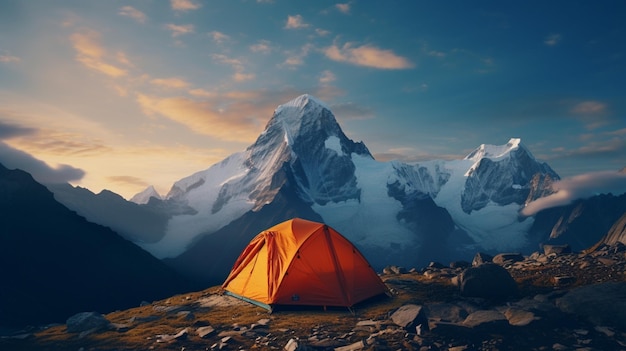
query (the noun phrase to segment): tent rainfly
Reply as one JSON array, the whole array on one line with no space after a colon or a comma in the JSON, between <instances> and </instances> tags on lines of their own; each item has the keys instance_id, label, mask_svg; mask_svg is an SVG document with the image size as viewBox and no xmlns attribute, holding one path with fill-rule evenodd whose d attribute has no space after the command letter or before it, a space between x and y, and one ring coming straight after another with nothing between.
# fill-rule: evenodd
<instances>
[{"instance_id":1,"label":"tent rainfly","mask_svg":"<svg viewBox=\"0 0 626 351\"><path fill-rule=\"evenodd\" d=\"M276 305L325 306L341 306L350 307L359 302L387 292L387 288L367 261L352 243L332 228L324 224L296 218L276 225L256 235L240 255L222 286L225 293L270 310Z\"/></svg>"}]
</instances>

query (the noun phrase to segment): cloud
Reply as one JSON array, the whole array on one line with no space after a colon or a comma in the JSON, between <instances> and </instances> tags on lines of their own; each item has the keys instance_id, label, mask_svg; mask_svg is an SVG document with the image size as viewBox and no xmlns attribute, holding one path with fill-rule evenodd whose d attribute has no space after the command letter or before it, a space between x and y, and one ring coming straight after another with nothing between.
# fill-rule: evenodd
<instances>
[{"instance_id":1,"label":"cloud","mask_svg":"<svg viewBox=\"0 0 626 351\"><path fill-rule=\"evenodd\" d=\"M530 202L527 206L522 209L521 214L525 216L531 216L542 210L554 207L567 205L578 199L588 198L600 194L609 194L620 195L626 192L626 171L598 171L584 174L564 179L553 184L554 194Z\"/></svg>"},{"instance_id":2,"label":"cloud","mask_svg":"<svg viewBox=\"0 0 626 351\"><path fill-rule=\"evenodd\" d=\"M372 119L374 116L374 111L370 108L363 106L361 106L351 102L346 103L334 104L330 106L330 107L334 114L339 118L343 120L363 120Z\"/></svg>"},{"instance_id":3,"label":"cloud","mask_svg":"<svg viewBox=\"0 0 626 351\"><path fill-rule=\"evenodd\" d=\"M48 155L65 156L98 156L111 151L111 149L103 144L101 140L91 138L74 133L49 131L40 130L34 138L21 138L11 144L16 145L21 149L28 150L40 150Z\"/></svg>"},{"instance_id":4,"label":"cloud","mask_svg":"<svg viewBox=\"0 0 626 351\"><path fill-rule=\"evenodd\" d=\"M202 7L201 6L201 5L193 1L189 0L170 0L170 3L173 10L178 11L185 11L196 10Z\"/></svg>"},{"instance_id":5,"label":"cloud","mask_svg":"<svg viewBox=\"0 0 626 351\"><path fill-rule=\"evenodd\" d=\"M257 77L256 76L254 73L246 73L239 71L238 71L234 73L232 77L234 81L238 82L242 82L246 81L253 80Z\"/></svg>"},{"instance_id":6,"label":"cloud","mask_svg":"<svg viewBox=\"0 0 626 351\"><path fill-rule=\"evenodd\" d=\"M349 14L351 6L350 3L339 3L335 5L335 8L341 12L345 14Z\"/></svg>"},{"instance_id":7,"label":"cloud","mask_svg":"<svg viewBox=\"0 0 626 351\"><path fill-rule=\"evenodd\" d=\"M434 159L445 160L452 160L459 159L460 155L452 154L435 154L422 151L409 147L400 147L398 148L391 148L384 152L374 153L373 155L376 160L385 162L395 160L407 163L430 161Z\"/></svg>"},{"instance_id":8,"label":"cloud","mask_svg":"<svg viewBox=\"0 0 626 351\"><path fill-rule=\"evenodd\" d=\"M256 75L252 73L245 73L245 68L242 61L240 59L232 58L222 54L212 54L211 58L218 63L230 65L235 71L232 77L234 81L239 82L255 79Z\"/></svg>"},{"instance_id":9,"label":"cloud","mask_svg":"<svg viewBox=\"0 0 626 351\"><path fill-rule=\"evenodd\" d=\"M607 107L604 103L596 101L586 101L576 104L571 110L572 113L585 115L594 114L601 114L605 112Z\"/></svg>"},{"instance_id":10,"label":"cloud","mask_svg":"<svg viewBox=\"0 0 626 351\"><path fill-rule=\"evenodd\" d=\"M127 66L133 66L132 62L129 60L125 53L121 52L118 52L116 55L116 59L118 62L123 64Z\"/></svg>"},{"instance_id":11,"label":"cloud","mask_svg":"<svg viewBox=\"0 0 626 351\"><path fill-rule=\"evenodd\" d=\"M323 71L320 77L319 82L320 84L325 85L334 82L336 79L336 77L334 73L329 70L324 70L326 71Z\"/></svg>"},{"instance_id":12,"label":"cloud","mask_svg":"<svg viewBox=\"0 0 626 351\"><path fill-rule=\"evenodd\" d=\"M142 12L138 10L131 6L125 6L121 8L120 9L118 13L119 15L129 17L142 24L146 22L147 18L147 16Z\"/></svg>"},{"instance_id":13,"label":"cloud","mask_svg":"<svg viewBox=\"0 0 626 351\"><path fill-rule=\"evenodd\" d=\"M195 32L194 26L191 24L183 25L167 24L165 27L172 32L172 37L177 37L183 35L190 34Z\"/></svg>"},{"instance_id":14,"label":"cloud","mask_svg":"<svg viewBox=\"0 0 626 351\"><path fill-rule=\"evenodd\" d=\"M253 141L261 131L260 120L265 120L268 116L258 116L259 111L254 103L241 101L224 107L216 101L199 101L182 97L161 98L138 94L137 101L146 115L159 115L186 126L192 131L200 134L207 135L223 140L245 142Z\"/></svg>"},{"instance_id":15,"label":"cloud","mask_svg":"<svg viewBox=\"0 0 626 351\"><path fill-rule=\"evenodd\" d=\"M562 38L560 34L549 34L544 40L544 44L548 46L554 46L558 44L561 40Z\"/></svg>"},{"instance_id":16,"label":"cloud","mask_svg":"<svg viewBox=\"0 0 626 351\"><path fill-rule=\"evenodd\" d=\"M151 79L150 83L157 86L170 89L183 89L188 87L189 83L182 79L178 78L162 78L158 79Z\"/></svg>"},{"instance_id":17,"label":"cloud","mask_svg":"<svg viewBox=\"0 0 626 351\"><path fill-rule=\"evenodd\" d=\"M36 129L24 127L16 125L10 124L0 121L0 140L7 139L14 137L18 137L22 136L31 135L36 133Z\"/></svg>"},{"instance_id":18,"label":"cloud","mask_svg":"<svg viewBox=\"0 0 626 351\"><path fill-rule=\"evenodd\" d=\"M585 145L581 146L576 149L569 151L565 151L559 158L583 157L588 159L606 156L617 156L623 154L624 150L626 150L626 139L624 139L622 135L616 135L609 138L603 137L598 141L590 141ZM607 133L610 137L613 134Z\"/></svg>"},{"instance_id":19,"label":"cloud","mask_svg":"<svg viewBox=\"0 0 626 351\"><path fill-rule=\"evenodd\" d=\"M212 98L216 97L217 95L217 93L198 88L194 89L192 89L188 91L191 95L199 97Z\"/></svg>"},{"instance_id":20,"label":"cloud","mask_svg":"<svg viewBox=\"0 0 626 351\"><path fill-rule=\"evenodd\" d=\"M295 15L293 16L289 15L286 23L284 28L287 29L301 29L310 27L310 25L304 22L303 17L300 15Z\"/></svg>"},{"instance_id":21,"label":"cloud","mask_svg":"<svg viewBox=\"0 0 626 351\"><path fill-rule=\"evenodd\" d=\"M213 40L213 41L219 44L221 44L226 41L229 40L230 40L230 36L218 31L213 31L208 33L208 34Z\"/></svg>"},{"instance_id":22,"label":"cloud","mask_svg":"<svg viewBox=\"0 0 626 351\"><path fill-rule=\"evenodd\" d=\"M313 44L306 44L301 47L299 51L291 51L285 52L288 56L282 64L292 68L305 64L304 63L304 58L307 57L313 48Z\"/></svg>"},{"instance_id":23,"label":"cloud","mask_svg":"<svg viewBox=\"0 0 626 351\"><path fill-rule=\"evenodd\" d=\"M4 55L0 55L0 62L4 63L8 63L19 62L22 60L19 57L11 55L6 55L2 54Z\"/></svg>"},{"instance_id":24,"label":"cloud","mask_svg":"<svg viewBox=\"0 0 626 351\"><path fill-rule=\"evenodd\" d=\"M344 62L356 65L381 69L406 69L414 67L414 64L407 59L396 54L390 50L385 50L369 45L355 46L351 43L346 43L341 47L333 45L324 49L324 53L329 59L340 62Z\"/></svg>"},{"instance_id":25,"label":"cloud","mask_svg":"<svg viewBox=\"0 0 626 351\"><path fill-rule=\"evenodd\" d=\"M331 33L330 31L319 28L316 28L315 31L318 35L322 37L330 35Z\"/></svg>"},{"instance_id":26,"label":"cloud","mask_svg":"<svg viewBox=\"0 0 626 351\"><path fill-rule=\"evenodd\" d=\"M40 160L27 153L12 147L3 142L0 142L0 163L9 169L21 169L31 174L36 181L46 184L55 183L65 183L82 179L86 173L81 169L75 168L71 166L62 164L56 167L52 167Z\"/></svg>"},{"instance_id":27,"label":"cloud","mask_svg":"<svg viewBox=\"0 0 626 351\"><path fill-rule=\"evenodd\" d=\"M138 186L145 187L152 185L142 178L131 176L109 176L105 178L109 181L109 182L117 184Z\"/></svg>"},{"instance_id":28,"label":"cloud","mask_svg":"<svg viewBox=\"0 0 626 351\"><path fill-rule=\"evenodd\" d=\"M608 110L608 106L602 102L590 100L577 103L571 108L569 112L578 116L579 119L586 124L586 129L596 129L605 125L610 122L605 117Z\"/></svg>"},{"instance_id":29,"label":"cloud","mask_svg":"<svg viewBox=\"0 0 626 351\"><path fill-rule=\"evenodd\" d=\"M272 50L271 46L271 42L266 40L261 40L258 42L250 46L250 51L257 53L267 54L271 52Z\"/></svg>"},{"instance_id":30,"label":"cloud","mask_svg":"<svg viewBox=\"0 0 626 351\"><path fill-rule=\"evenodd\" d=\"M98 32L87 30L88 31L74 33L69 37L77 53L76 60L89 68L112 77L119 77L127 75L127 70L106 62L105 58L106 54L106 50L99 43L100 34Z\"/></svg>"}]
</instances>

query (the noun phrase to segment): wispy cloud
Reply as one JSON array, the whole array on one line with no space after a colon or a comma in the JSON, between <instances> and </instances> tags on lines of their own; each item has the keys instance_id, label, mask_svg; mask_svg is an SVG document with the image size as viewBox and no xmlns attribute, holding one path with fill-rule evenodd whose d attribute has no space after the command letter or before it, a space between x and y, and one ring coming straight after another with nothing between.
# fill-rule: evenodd
<instances>
[{"instance_id":1,"label":"wispy cloud","mask_svg":"<svg viewBox=\"0 0 626 351\"><path fill-rule=\"evenodd\" d=\"M340 62L344 62L356 65L381 69L406 69L414 67L414 64L408 59L398 55L390 50L381 49L371 45L366 45L356 46L352 43L346 43L341 47L333 45L324 49L324 53L329 59Z\"/></svg>"},{"instance_id":2,"label":"wispy cloud","mask_svg":"<svg viewBox=\"0 0 626 351\"><path fill-rule=\"evenodd\" d=\"M150 83L157 86L170 89L184 89L188 87L189 83L186 81L180 78L157 78L151 80Z\"/></svg>"},{"instance_id":3,"label":"wispy cloud","mask_svg":"<svg viewBox=\"0 0 626 351\"><path fill-rule=\"evenodd\" d=\"M556 45L562 40L562 36L559 34L554 33L556 34L551 34L547 36L544 40L544 44L548 46L554 46Z\"/></svg>"},{"instance_id":4,"label":"wispy cloud","mask_svg":"<svg viewBox=\"0 0 626 351\"><path fill-rule=\"evenodd\" d=\"M213 101L199 101L182 97L161 98L138 94L137 101L146 115L159 115L186 126L192 131L200 134L207 135L223 140L245 142L253 141L261 131L261 120L268 118L265 116L258 116L259 111L255 108L254 104L242 102L235 103L225 108Z\"/></svg>"},{"instance_id":5,"label":"wispy cloud","mask_svg":"<svg viewBox=\"0 0 626 351\"><path fill-rule=\"evenodd\" d=\"M0 62L5 63L9 63L20 62L21 60L19 57L11 55L4 54L0 54Z\"/></svg>"},{"instance_id":6,"label":"wispy cloud","mask_svg":"<svg viewBox=\"0 0 626 351\"><path fill-rule=\"evenodd\" d=\"M218 63L230 65L234 70L235 72L232 77L235 82L241 82L255 79L255 74L251 73L246 73L245 68L243 63L240 59L232 58L222 54L212 54L211 58Z\"/></svg>"},{"instance_id":7,"label":"wispy cloud","mask_svg":"<svg viewBox=\"0 0 626 351\"><path fill-rule=\"evenodd\" d=\"M267 40L261 40L257 42L257 43L250 46L250 51L257 53L267 54L271 52L272 50L271 46L271 42Z\"/></svg>"},{"instance_id":8,"label":"wispy cloud","mask_svg":"<svg viewBox=\"0 0 626 351\"><path fill-rule=\"evenodd\" d=\"M188 11L200 9L202 5L194 1L190 0L170 0L171 8L176 11Z\"/></svg>"},{"instance_id":9,"label":"wispy cloud","mask_svg":"<svg viewBox=\"0 0 626 351\"><path fill-rule=\"evenodd\" d=\"M124 69L107 62L105 58L106 51L99 42L100 37L100 33L90 30L85 30L85 31L72 34L70 39L77 53L76 60L87 67L109 76L114 77L119 77L127 75L127 71Z\"/></svg>"},{"instance_id":10,"label":"wispy cloud","mask_svg":"<svg viewBox=\"0 0 626 351\"><path fill-rule=\"evenodd\" d=\"M177 37L183 35L190 34L195 32L194 26L192 24L182 25L171 24L167 24L165 27L172 32L172 37Z\"/></svg>"},{"instance_id":11,"label":"wispy cloud","mask_svg":"<svg viewBox=\"0 0 626 351\"><path fill-rule=\"evenodd\" d=\"M556 157L548 157L548 159L559 158L583 158L588 159L606 156L614 156L623 154L626 149L626 140L623 135L607 133L594 137L601 140L589 140L583 145L574 149L567 149L563 148L552 150L561 154Z\"/></svg>"},{"instance_id":12,"label":"wispy cloud","mask_svg":"<svg viewBox=\"0 0 626 351\"><path fill-rule=\"evenodd\" d=\"M110 182L116 184L127 185L131 185L143 187L146 187L152 184L148 183L145 179L133 176L109 176L105 178Z\"/></svg>"},{"instance_id":13,"label":"wispy cloud","mask_svg":"<svg viewBox=\"0 0 626 351\"><path fill-rule=\"evenodd\" d=\"M345 14L349 14L350 13L351 5L350 3L339 3L335 5L335 8L341 12Z\"/></svg>"},{"instance_id":14,"label":"wispy cloud","mask_svg":"<svg viewBox=\"0 0 626 351\"><path fill-rule=\"evenodd\" d=\"M600 114L605 112L607 107L606 104L598 101L585 101L579 103L572 107L571 112L577 114L589 115L592 114Z\"/></svg>"},{"instance_id":15,"label":"wispy cloud","mask_svg":"<svg viewBox=\"0 0 626 351\"><path fill-rule=\"evenodd\" d=\"M62 157L75 156L91 156L104 154L110 150L100 139L92 137L88 137L76 131L70 131L48 128L46 129L37 129L27 134L17 136L10 141L11 145L18 147L21 149L29 152L45 150L45 154Z\"/></svg>"},{"instance_id":16,"label":"wispy cloud","mask_svg":"<svg viewBox=\"0 0 626 351\"><path fill-rule=\"evenodd\" d=\"M283 65L291 68L295 68L296 66L300 66L304 64L304 58L308 56L312 49L314 48L312 44L304 44L299 50L295 51L286 51L287 57L283 63Z\"/></svg>"},{"instance_id":17,"label":"wispy cloud","mask_svg":"<svg viewBox=\"0 0 626 351\"><path fill-rule=\"evenodd\" d=\"M284 28L287 29L299 29L306 28L310 27L310 24L304 22L304 20L302 16L298 14L299 15L292 15L294 16L289 15L286 23Z\"/></svg>"},{"instance_id":18,"label":"wispy cloud","mask_svg":"<svg viewBox=\"0 0 626 351\"><path fill-rule=\"evenodd\" d=\"M586 128L591 130L596 129L605 125L609 122L606 117L608 109L608 105L602 102L590 100L591 101L587 101L579 102L572 106L569 112L577 116L577 118L586 124Z\"/></svg>"},{"instance_id":19,"label":"wispy cloud","mask_svg":"<svg viewBox=\"0 0 626 351\"><path fill-rule=\"evenodd\" d=\"M316 28L315 31L320 37L324 37L329 35L332 33L328 30L325 30L320 28Z\"/></svg>"},{"instance_id":20,"label":"wispy cloud","mask_svg":"<svg viewBox=\"0 0 626 351\"><path fill-rule=\"evenodd\" d=\"M335 81L336 80L336 76L335 75L332 71L328 70L324 70L326 71L323 71L319 79L319 83L323 85L329 84Z\"/></svg>"},{"instance_id":21,"label":"wispy cloud","mask_svg":"<svg viewBox=\"0 0 626 351\"><path fill-rule=\"evenodd\" d=\"M343 120L366 120L374 118L374 112L371 108L364 106L359 105L352 102L348 102L346 103L332 104L330 107L334 114L339 118Z\"/></svg>"},{"instance_id":22,"label":"wispy cloud","mask_svg":"<svg viewBox=\"0 0 626 351\"><path fill-rule=\"evenodd\" d=\"M208 34L212 39L215 42L219 44L221 44L229 40L230 40L230 36L218 31L211 31L213 32L209 32Z\"/></svg>"},{"instance_id":23,"label":"wispy cloud","mask_svg":"<svg viewBox=\"0 0 626 351\"><path fill-rule=\"evenodd\" d=\"M600 171L580 175L564 179L553 184L554 194L544 197L538 199L529 203L520 213L525 216L531 216L542 210L554 207L567 205L578 199L584 199L599 194L606 194L611 193L615 195L626 193L626 172L612 171Z\"/></svg>"},{"instance_id":24,"label":"wispy cloud","mask_svg":"<svg viewBox=\"0 0 626 351\"><path fill-rule=\"evenodd\" d=\"M146 14L138 10L131 6L125 6L121 8L120 9L118 13L119 15L129 17L142 24L146 22L147 18Z\"/></svg>"}]
</instances>

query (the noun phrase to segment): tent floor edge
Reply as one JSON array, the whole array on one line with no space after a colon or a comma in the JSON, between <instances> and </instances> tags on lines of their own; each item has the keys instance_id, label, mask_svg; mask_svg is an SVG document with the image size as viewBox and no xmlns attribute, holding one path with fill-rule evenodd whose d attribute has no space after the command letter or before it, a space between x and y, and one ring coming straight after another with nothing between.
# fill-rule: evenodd
<instances>
[{"instance_id":1,"label":"tent floor edge","mask_svg":"<svg viewBox=\"0 0 626 351\"><path fill-rule=\"evenodd\" d=\"M240 295L229 291L228 290L224 290L224 295L228 295L241 300L257 306L262 308L266 310L270 313L272 313L272 306L246 297Z\"/></svg>"}]
</instances>

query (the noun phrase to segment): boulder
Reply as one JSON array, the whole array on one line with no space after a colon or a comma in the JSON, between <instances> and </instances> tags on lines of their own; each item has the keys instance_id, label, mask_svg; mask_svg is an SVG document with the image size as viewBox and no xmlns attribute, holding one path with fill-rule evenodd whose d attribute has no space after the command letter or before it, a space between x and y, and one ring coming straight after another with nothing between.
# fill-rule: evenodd
<instances>
[{"instance_id":1,"label":"boulder","mask_svg":"<svg viewBox=\"0 0 626 351\"><path fill-rule=\"evenodd\" d=\"M92 330L94 331L99 330L106 329L110 326L110 322L101 314L96 312L82 312L72 316L67 319L66 323L67 327L67 331L71 333L79 333Z\"/></svg>"},{"instance_id":2,"label":"boulder","mask_svg":"<svg viewBox=\"0 0 626 351\"><path fill-rule=\"evenodd\" d=\"M502 299L516 295L518 291L517 284L507 270L497 264L489 263L484 264L466 269L459 277L459 284L461 295L468 297L476 297L488 299Z\"/></svg>"},{"instance_id":3,"label":"boulder","mask_svg":"<svg viewBox=\"0 0 626 351\"><path fill-rule=\"evenodd\" d=\"M397 325L401 327L410 332L416 332L416 328L420 328L422 332L428 330L428 320L426 314L425 308L423 306L411 304L407 304L397 309L391 316L391 320Z\"/></svg>"},{"instance_id":4,"label":"boulder","mask_svg":"<svg viewBox=\"0 0 626 351\"><path fill-rule=\"evenodd\" d=\"M595 325L614 327L621 330L626 331L626 282L610 282L593 285L589 285L573 289L561 297L556 300L557 307L564 312L573 314L585 318Z\"/></svg>"}]
</instances>

